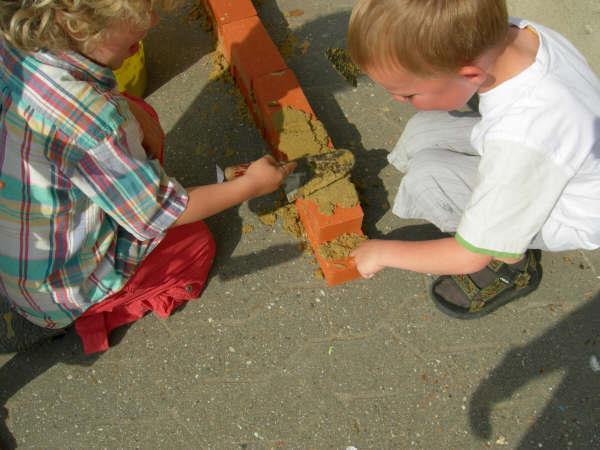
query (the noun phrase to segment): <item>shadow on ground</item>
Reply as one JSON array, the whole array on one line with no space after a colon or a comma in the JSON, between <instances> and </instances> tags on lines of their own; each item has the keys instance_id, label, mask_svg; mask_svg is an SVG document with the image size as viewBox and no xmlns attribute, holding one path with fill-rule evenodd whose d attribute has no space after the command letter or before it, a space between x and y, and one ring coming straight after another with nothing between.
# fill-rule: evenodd
<instances>
[{"instance_id":1,"label":"shadow on ground","mask_svg":"<svg viewBox=\"0 0 600 450\"><path fill-rule=\"evenodd\" d=\"M519 391L535 380L558 371L563 372L563 378L544 410L539 413L516 448L537 448L541 445L545 448L600 448L600 404L597 399L600 386L600 293L595 298L585 303L547 332L525 345L511 350L476 389L470 400L469 413L472 433L483 440L491 439L493 427L492 415L497 404L509 400ZM91 366L99 357L95 355L83 356L81 346L73 331L61 339L44 343L28 351L16 354L0 368L0 440L1 448L11 449L16 447L16 441L4 423L9 416L5 403L23 387L56 364ZM111 336L111 344L115 345L125 334L122 328L116 335Z\"/></svg>"},{"instance_id":2,"label":"shadow on ground","mask_svg":"<svg viewBox=\"0 0 600 450\"><path fill-rule=\"evenodd\" d=\"M300 55L296 47L292 47L287 59L288 65L296 72L301 84L309 86L305 92L318 117L324 124L336 147L349 149L355 154L356 162L351 178L357 187L365 214L364 230L368 235L377 236L376 224L389 208L386 191L378 175L387 164L387 152L382 149L366 149L362 144L360 135L355 125L349 122L334 95L352 87L332 68L325 54L327 48L345 46L345 31L349 16L345 13L325 15L293 31L294 41L312 40L310 51L305 55ZM215 182L215 164L224 167L259 158L268 151L257 130L250 132L249 127L254 129L255 125L247 115L240 117L239 110L246 110L243 100L229 81L217 80L208 83L172 128L167 137L167 144L175 150L167 153L166 170L188 186ZM232 255L240 240L242 232L242 220L239 214L239 208L233 208L207 221L218 243L215 275L220 277L224 273L247 274L265 268L264 252L243 257L243 261ZM288 23L275 1L262 1L258 9L262 20L276 44L282 49L290 39L291 33ZM275 249L269 254L279 256L272 261L274 265L285 261L285 253L290 260L301 255L290 248L288 253ZM248 205L254 213L265 212L263 200L252 200ZM249 134L255 133L249 142L242 140ZM179 157L181 153L191 155L193 159ZM231 265L238 267L233 271L229 269ZM239 271L243 266L245 273Z\"/></svg>"},{"instance_id":3,"label":"shadow on ground","mask_svg":"<svg viewBox=\"0 0 600 450\"><path fill-rule=\"evenodd\" d=\"M355 124L349 122L335 95L354 88L339 74L335 71L326 55L328 48L346 48L346 31L350 15L350 11L324 15L292 30L286 18L274 0L261 1L258 11L263 23L276 43L288 57L287 63L297 76L307 98L318 118L324 125L336 147L352 150L356 161L351 178L357 189L365 216L363 223L363 231L371 237L378 237L377 223L390 207L387 200L387 193L379 175L382 169L387 166L387 150L366 148L363 144L361 135ZM306 54L303 54L303 43L309 44Z\"/></svg>"},{"instance_id":4,"label":"shadow on ground","mask_svg":"<svg viewBox=\"0 0 600 450\"><path fill-rule=\"evenodd\" d=\"M547 406L531 426L521 444L522 449L540 441L546 447L567 446L570 441L573 447L591 448L600 446L598 387L600 383L600 367L595 366L600 358L600 295L586 303L545 334L527 345L511 351L502 362L477 389L471 398L470 411L472 433L483 439L490 438L493 424L491 416L495 404L509 397L533 379L558 370L565 374L560 386ZM348 14L326 15L293 31L299 42L309 38L312 46L308 55L290 57L289 64L304 85L323 85L323 89L305 90L310 102L338 147L353 150L357 163L352 177L359 188L366 217L364 229L372 237L380 236L375 226L387 209L387 194L378 176L382 168L387 165L385 149L364 149L358 129L347 120L333 94L350 87L330 66L325 56L327 47L343 47ZM267 151L256 134L251 144L246 141L248 131L254 125L241 122L238 100L231 101L232 86L223 86L222 80L208 83L167 136L168 146L178 150L167 154L166 170L188 186L215 182L214 165L225 166L257 158ZM92 366L99 356L84 356L76 334L71 331L61 339L47 342L27 351L17 353L0 368L0 443L3 448L14 448L17 441L5 424L11 413L3 405L21 389L56 364ZM231 257L242 236L242 220L237 207L208 220L217 240L218 250L215 273L226 280L264 269L298 257L300 253L296 245L283 245L267 248L250 255ZM289 25L274 0L263 0L259 11L276 42L282 43L290 34ZM212 51L213 46L203 43L197 53L186 52L187 57L181 59L178 52L171 52L168 59L160 63L168 69L156 81L154 89L185 70L200 56ZM421 239L438 236L436 229L425 227L399 229L387 237ZM110 338L113 346L124 334L126 327ZM166 36L149 37L164 46ZM168 30L178 31L176 25Z\"/></svg>"},{"instance_id":5,"label":"shadow on ground","mask_svg":"<svg viewBox=\"0 0 600 450\"><path fill-rule=\"evenodd\" d=\"M600 448L600 293L594 297L551 329L528 344L511 350L476 389L470 400L469 415L472 432L482 439L489 439L492 435L493 424L492 417L494 406L511 398L529 383L558 371L564 374L558 387L554 389L552 398L540 413L516 448Z\"/></svg>"},{"instance_id":6,"label":"shadow on ground","mask_svg":"<svg viewBox=\"0 0 600 450\"><path fill-rule=\"evenodd\" d=\"M71 329L66 335L57 339L43 342L28 350L16 354L0 368L0 448L9 450L17 447L17 441L8 428L5 421L10 417L10 413L5 406L7 401L26 385L59 363L73 365L90 366L98 359L99 355L85 356L83 350L76 333ZM116 336L111 336L111 344L117 344ZM121 338L125 331L121 330L120 334Z\"/></svg>"}]
</instances>

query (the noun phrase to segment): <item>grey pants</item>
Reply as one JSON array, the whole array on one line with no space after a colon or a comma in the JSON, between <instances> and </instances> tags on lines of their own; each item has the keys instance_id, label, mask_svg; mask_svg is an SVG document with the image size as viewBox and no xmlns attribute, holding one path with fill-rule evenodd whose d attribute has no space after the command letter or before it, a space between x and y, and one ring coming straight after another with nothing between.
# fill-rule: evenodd
<instances>
[{"instance_id":1,"label":"grey pants","mask_svg":"<svg viewBox=\"0 0 600 450\"><path fill-rule=\"evenodd\" d=\"M393 207L393 213L402 218L423 219L432 223L444 232L455 232L477 181L480 157L470 142L471 130L481 117L476 113L426 111L418 113L408 122L402 135L395 147L388 157L389 162L405 174L400 185ZM546 249L538 232L529 247L533 248Z\"/></svg>"}]
</instances>

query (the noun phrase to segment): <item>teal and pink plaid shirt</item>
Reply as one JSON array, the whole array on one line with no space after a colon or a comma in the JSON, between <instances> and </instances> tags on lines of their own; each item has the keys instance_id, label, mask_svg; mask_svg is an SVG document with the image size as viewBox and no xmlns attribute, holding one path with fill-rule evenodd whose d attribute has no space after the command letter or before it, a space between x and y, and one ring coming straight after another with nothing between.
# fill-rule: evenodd
<instances>
[{"instance_id":1,"label":"teal and pink plaid shirt","mask_svg":"<svg viewBox=\"0 0 600 450\"><path fill-rule=\"evenodd\" d=\"M65 327L91 306L120 290L142 261L163 237L166 230L181 214L187 203L187 193L178 182L166 175L158 161L148 159L141 145L142 135L138 124L129 111L126 100L116 91L112 72L75 53L53 54L46 52L25 55L0 40L0 179L5 185L0 191L0 296L6 297L19 313L38 325L51 328Z\"/></svg>"}]
</instances>

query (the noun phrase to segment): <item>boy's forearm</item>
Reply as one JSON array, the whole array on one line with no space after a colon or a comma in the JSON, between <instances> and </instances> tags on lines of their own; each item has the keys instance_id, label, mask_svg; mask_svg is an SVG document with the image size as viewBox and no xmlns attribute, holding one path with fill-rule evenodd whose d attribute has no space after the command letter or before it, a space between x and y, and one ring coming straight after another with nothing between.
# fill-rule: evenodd
<instances>
[{"instance_id":1,"label":"boy's forearm","mask_svg":"<svg viewBox=\"0 0 600 450\"><path fill-rule=\"evenodd\" d=\"M223 211L229 208L239 204L255 196L256 195L255 188L242 177L237 178L237 179L219 184L215 184L191 187L187 189L189 198L186 209L172 226L177 226L201 220Z\"/></svg>"},{"instance_id":2,"label":"boy's forearm","mask_svg":"<svg viewBox=\"0 0 600 450\"><path fill-rule=\"evenodd\" d=\"M463 247L454 239L450 237L436 240L420 241L382 241L378 261L381 265L424 273L439 274L456 274L473 273L481 269L492 260L490 256L471 252Z\"/></svg>"}]
</instances>

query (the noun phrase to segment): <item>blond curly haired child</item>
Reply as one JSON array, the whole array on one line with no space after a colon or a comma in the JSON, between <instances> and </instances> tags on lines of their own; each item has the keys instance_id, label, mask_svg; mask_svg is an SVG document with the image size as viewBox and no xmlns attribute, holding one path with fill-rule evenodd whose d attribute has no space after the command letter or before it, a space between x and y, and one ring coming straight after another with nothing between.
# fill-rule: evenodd
<instances>
[{"instance_id":1,"label":"blond curly haired child","mask_svg":"<svg viewBox=\"0 0 600 450\"><path fill-rule=\"evenodd\" d=\"M214 241L202 219L249 199L275 190L293 167L279 165L272 157L264 157L250 165L245 176L226 183L184 188L164 171L160 163L164 135L148 104L128 99L116 91L113 71L135 52L149 29L158 21L158 10L176 7L176 0L1 0L0 5L0 108L0 295L24 318L44 328L59 329L74 323L88 353L108 348L107 334L115 327L135 320L151 309L163 317L183 302L199 296L205 284L215 251Z\"/></svg>"}]
</instances>

